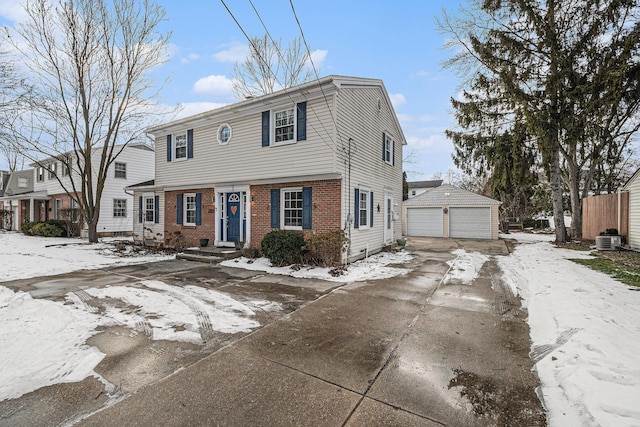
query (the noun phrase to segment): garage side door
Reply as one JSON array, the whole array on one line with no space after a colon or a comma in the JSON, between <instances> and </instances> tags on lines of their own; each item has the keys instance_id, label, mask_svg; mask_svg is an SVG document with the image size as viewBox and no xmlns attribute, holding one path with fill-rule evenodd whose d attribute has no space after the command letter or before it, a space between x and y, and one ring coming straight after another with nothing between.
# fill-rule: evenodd
<instances>
[{"instance_id":1,"label":"garage side door","mask_svg":"<svg viewBox=\"0 0 640 427\"><path fill-rule=\"evenodd\" d=\"M420 208L407 208L407 236L433 237L443 237L443 229L442 208L430 208L422 207Z\"/></svg>"},{"instance_id":2,"label":"garage side door","mask_svg":"<svg viewBox=\"0 0 640 427\"><path fill-rule=\"evenodd\" d=\"M491 222L490 207L449 207L449 233L450 237L457 238L491 239Z\"/></svg>"}]
</instances>

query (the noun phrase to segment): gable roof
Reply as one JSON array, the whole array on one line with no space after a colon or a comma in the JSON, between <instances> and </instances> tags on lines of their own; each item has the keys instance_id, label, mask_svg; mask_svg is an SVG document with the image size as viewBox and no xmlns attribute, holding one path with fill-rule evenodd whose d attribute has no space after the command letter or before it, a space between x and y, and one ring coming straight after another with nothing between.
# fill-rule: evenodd
<instances>
[{"instance_id":1,"label":"gable roof","mask_svg":"<svg viewBox=\"0 0 640 427\"><path fill-rule=\"evenodd\" d=\"M335 91L343 87L376 87L380 88L391 111L392 118L399 133L399 138L403 146L407 144L406 139L390 98L382 80L368 78L330 75L296 86L287 88L271 93L244 100L218 108L151 127L146 132L155 136L187 125L195 127L211 122L214 118L224 120L228 117L260 111L266 107L270 109L273 102L277 102L278 98L287 97L293 101L300 102L319 97L328 96L331 90Z\"/></svg>"},{"instance_id":2,"label":"gable roof","mask_svg":"<svg viewBox=\"0 0 640 427\"><path fill-rule=\"evenodd\" d=\"M417 181L407 182L408 186L409 189L422 188L433 188L442 185L443 180L441 179L439 180L435 180Z\"/></svg>"},{"instance_id":3,"label":"gable roof","mask_svg":"<svg viewBox=\"0 0 640 427\"><path fill-rule=\"evenodd\" d=\"M500 205L502 202L447 184L433 188L410 199L403 202L403 206L451 206L455 205L474 206L483 206Z\"/></svg>"}]
</instances>

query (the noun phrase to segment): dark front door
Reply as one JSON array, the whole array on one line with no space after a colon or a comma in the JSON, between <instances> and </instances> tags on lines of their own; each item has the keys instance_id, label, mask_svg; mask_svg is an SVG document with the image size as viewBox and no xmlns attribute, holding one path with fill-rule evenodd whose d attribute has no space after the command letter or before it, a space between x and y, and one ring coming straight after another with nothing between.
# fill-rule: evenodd
<instances>
[{"instance_id":1,"label":"dark front door","mask_svg":"<svg viewBox=\"0 0 640 427\"><path fill-rule=\"evenodd\" d=\"M240 193L227 193L227 241L234 242L239 242L240 240L241 212Z\"/></svg>"}]
</instances>

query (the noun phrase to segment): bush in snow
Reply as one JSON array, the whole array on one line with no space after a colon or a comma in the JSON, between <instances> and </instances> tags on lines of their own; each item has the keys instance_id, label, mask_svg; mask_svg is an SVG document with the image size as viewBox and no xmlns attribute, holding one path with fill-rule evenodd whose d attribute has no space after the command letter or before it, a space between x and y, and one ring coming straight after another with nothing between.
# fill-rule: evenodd
<instances>
[{"instance_id":1,"label":"bush in snow","mask_svg":"<svg viewBox=\"0 0 640 427\"><path fill-rule=\"evenodd\" d=\"M33 227L37 224L36 222L26 221L22 223L21 228L21 232L26 235L33 235L32 231Z\"/></svg>"},{"instance_id":2,"label":"bush in snow","mask_svg":"<svg viewBox=\"0 0 640 427\"><path fill-rule=\"evenodd\" d=\"M64 230L56 225L47 223L36 223L31 229L31 233L34 235L48 237L60 237L64 234Z\"/></svg>"},{"instance_id":3,"label":"bush in snow","mask_svg":"<svg viewBox=\"0 0 640 427\"><path fill-rule=\"evenodd\" d=\"M341 253L346 249L347 238L343 230L336 230L319 234L311 234L306 240L304 258L305 263L312 265L326 267L335 267L341 265L342 259Z\"/></svg>"},{"instance_id":4,"label":"bush in snow","mask_svg":"<svg viewBox=\"0 0 640 427\"><path fill-rule=\"evenodd\" d=\"M270 260L273 265L280 265L294 264L302 262L302 253L305 243L303 234L299 232L284 230L274 230L265 235L261 243L261 254Z\"/></svg>"}]
</instances>

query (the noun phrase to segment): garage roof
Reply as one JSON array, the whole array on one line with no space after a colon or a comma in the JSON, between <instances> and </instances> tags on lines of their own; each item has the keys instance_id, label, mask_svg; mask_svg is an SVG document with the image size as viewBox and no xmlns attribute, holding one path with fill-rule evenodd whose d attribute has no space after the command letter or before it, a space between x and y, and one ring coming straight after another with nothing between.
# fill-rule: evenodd
<instances>
[{"instance_id":1,"label":"garage roof","mask_svg":"<svg viewBox=\"0 0 640 427\"><path fill-rule=\"evenodd\" d=\"M464 206L483 206L500 205L501 202L448 184L444 184L435 188L429 189L425 192L403 202L403 206L453 206L457 205Z\"/></svg>"}]
</instances>

